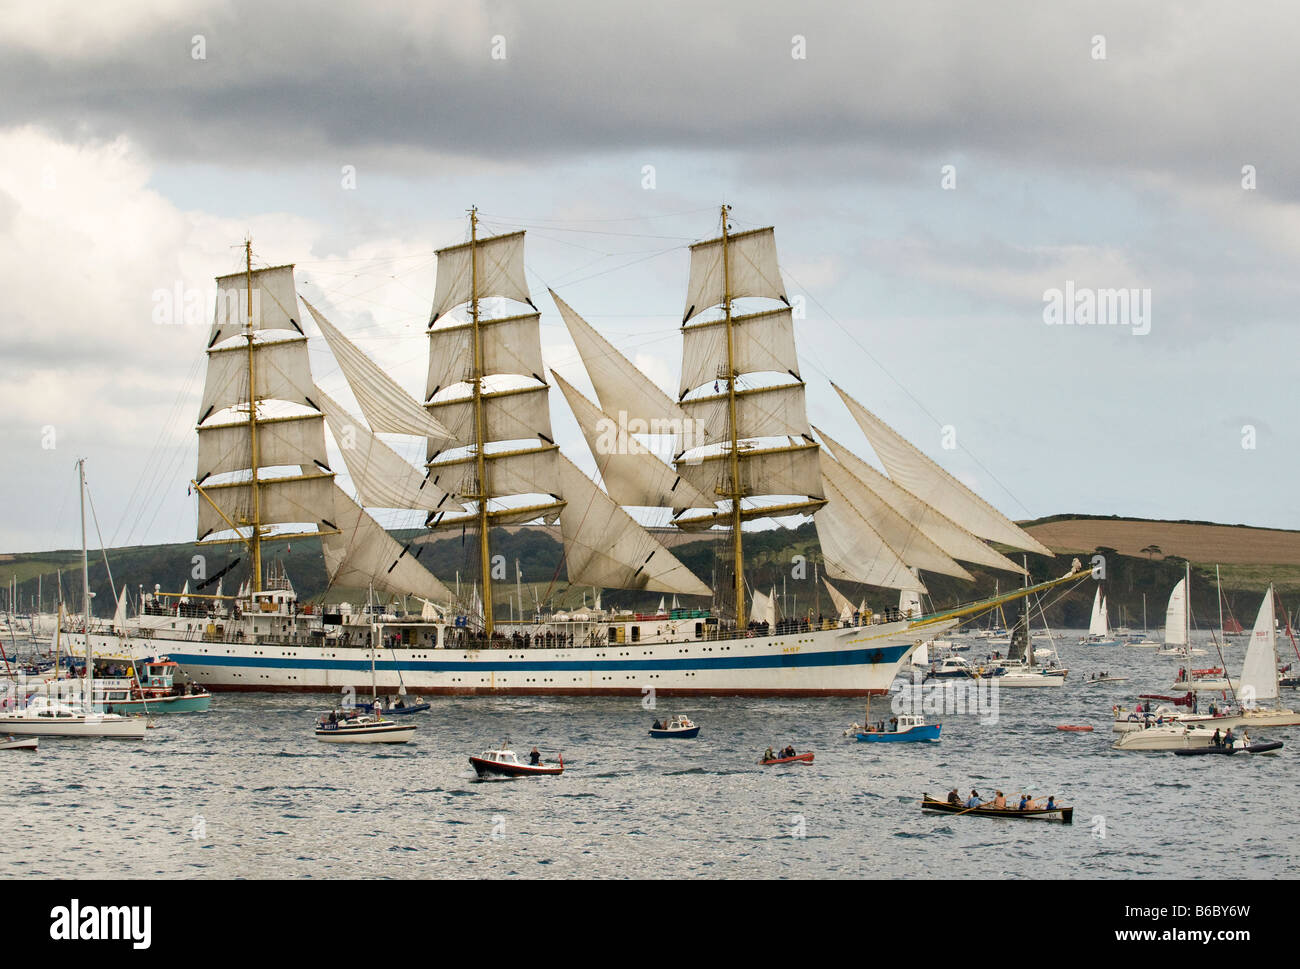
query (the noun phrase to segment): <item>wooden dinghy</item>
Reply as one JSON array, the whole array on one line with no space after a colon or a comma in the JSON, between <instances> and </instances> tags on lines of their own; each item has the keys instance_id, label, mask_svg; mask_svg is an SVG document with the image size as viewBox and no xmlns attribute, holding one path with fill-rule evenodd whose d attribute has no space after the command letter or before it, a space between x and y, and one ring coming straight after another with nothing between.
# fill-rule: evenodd
<instances>
[{"instance_id":1,"label":"wooden dinghy","mask_svg":"<svg viewBox=\"0 0 1300 969\"><path fill-rule=\"evenodd\" d=\"M1010 808L998 809L991 806L968 808L929 798L928 794L923 794L921 808L923 812L943 813L1017 819L1037 819L1062 822L1068 824L1072 823L1073 807L1059 806L1049 809L1045 808L1022 810Z\"/></svg>"}]
</instances>

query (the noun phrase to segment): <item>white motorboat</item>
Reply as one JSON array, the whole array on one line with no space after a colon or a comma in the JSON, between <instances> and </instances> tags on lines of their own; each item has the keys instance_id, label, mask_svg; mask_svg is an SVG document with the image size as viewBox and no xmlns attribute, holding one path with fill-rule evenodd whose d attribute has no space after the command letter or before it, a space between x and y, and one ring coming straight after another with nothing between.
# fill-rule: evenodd
<instances>
[{"instance_id":1,"label":"white motorboat","mask_svg":"<svg viewBox=\"0 0 1300 969\"><path fill-rule=\"evenodd\" d=\"M0 732L26 736L64 736L105 737L125 739L140 739L144 737L148 726L148 719L85 711L84 707L54 701L42 696L35 696L22 708L0 714Z\"/></svg>"},{"instance_id":2,"label":"white motorboat","mask_svg":"<svg viewBox=\"0 0 1300 969\"><path fill-rule=\"evenodd\" d=\"M1212 746L1214 731L1199 723L1179 724L1149 727L1144 729L1122 733L1113 744L1113 749L1131 751L1159 751L1189 749Z\"/></svg>"},{"instance_id":3,"label":"white motorboat","mask_svg":"<svg viewBox=\"0 0 1300 969\"><path fill-rule=\"evenodd\" d=\"M12 750L16 749L37 750L39 741L38 737L15 737L11 735L0 739L0 750Z\"/></svg>"}]
</instances>

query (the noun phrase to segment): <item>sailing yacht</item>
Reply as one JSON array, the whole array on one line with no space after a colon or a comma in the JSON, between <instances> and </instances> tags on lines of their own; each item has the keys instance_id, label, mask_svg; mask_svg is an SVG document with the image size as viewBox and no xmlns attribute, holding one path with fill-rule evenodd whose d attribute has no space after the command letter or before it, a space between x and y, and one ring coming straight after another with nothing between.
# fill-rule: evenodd
<instances>
[{"instance_id":1,"label":"sailing yacht","mask_svg":"<svg viewBox=\"0 0 1300 969\"><path fill-rule=\"evenodd\" d=\"M470 210L467 242L440 250L428 336L429 366L424 398L418 401L363 352L319 309L303 299L357 402L359 417L314 384L292 265L255 269L246 243L244 271L220 278L198 426L198 540L241 547L251 563L249 580L237 596L194 594L188 607L157 591L134 620L140 650L163 651L210 689L323 691L364 685L370 666L359 649L375 648L378 684L422 694L690 694L804 696L884 694L916 645L955 627L962 617L1089 576L1078 564L1058 579L943 613L907 617L870 614L861 606L849 620L754 622L754 601L765 613L770 596L751 593L745 577L745 523L813 516L829 576L887 589L924 592L914 568L970 579L960 561L1023 573L987 542L1048 554L1049 550L975 495L837 386L836 392L888 471L885 475L808 424L790 309L778 269L774 229L732 233L724 206L720 235L691 246L678 397L669 397L555 293L551 294L597 394L594 402L541 362L540 315L525 282L523 231L482 237L476 210ZM492 528L531 522L558 525L569 584L694 597L699 605L650 616L585 610L503 624L494 610ZM332 590L373 588L391 603L409 595L424 603L418 614L300 604L287 578L263 585L262 544L303 536L319 537ZM421 510L431 531L459 533L477 561L476 602L465 603L419 561L424 543L398 544L368 512L372 508ZM726 542L720 587L706 586L626 509L668 509L675 528ZM550 418L551 385L559 386L592 452L603 489L555 445ZM413 467L380 434L415 436L427 442L424 469ZM326 426L338 444L356 496L338 486L325 447ZM672 434L675 456L666 462L637 437ZM740 314L736 301L762 301L764 308Z\"/></svg>"},{"instance_id":2,"label":"sailing yacht","mask_svg":"<svg viewBox=\"0 0 1300 969\"><path fill-rule=\"evenodd\" d=\"M86 542L85 504L86 486L84 459L79 459L77 464L81 502L82 565L85 642L85 673L80 682L80 697L66 699L37 694L25 697L22 706L0 713L0 732L19 735L105 737L125 739L142 739L148 726L147 720L140 717L126 717L110 712L103 712L102 691L96 692L92 646L88 554Z\"/></svg>"},{"instance_id":3,"label":"sailing yacht","mask_svg":"<svg viewBox=\"0 0 1300 969\"><path fill-rule=\"evenodd\" d=\"M1241 706L1239 716L1241 725L1249 727L1257 725L1274 726L1300 724L1300 714L1291 709L1274 706L1280 698L1273 585L1270 584L1258 612L1244 659L1237 699Z\"/></svg>"},{"instance_id":4,"label":"sailing yacht","mask_svg":"<svg viewBox=\"0 0 1300 969\"><path fill-rule=\"evenodd\" d=\"M1159 651L1158 655L1180 655L1184 660L1184 665L1171 689L1213 692L1221 692L1236 689L1237 684L1228 678L1222 668L1192 669L1191 656L1205 654L1204 650L1194 648L1191 644L1190 631L1190 563L1185 565L1185 576L1175 587L1171 594L1167 608L1165 632L1165 648Z\"/></svg>"},{"instance_id":5,"label":"sailing yacht","mask_svg":"<svg viewBox=\"0 0 1300 969\"><path fill-rule=\"evenodd\" d=\"M1087 636L1080 640L1082 645L1103 646L1118 646L1119 642L1112 634L1109 627L1108 610L1106 599L1099 585L1096 592Z\"/></svg>"}]
</instances>

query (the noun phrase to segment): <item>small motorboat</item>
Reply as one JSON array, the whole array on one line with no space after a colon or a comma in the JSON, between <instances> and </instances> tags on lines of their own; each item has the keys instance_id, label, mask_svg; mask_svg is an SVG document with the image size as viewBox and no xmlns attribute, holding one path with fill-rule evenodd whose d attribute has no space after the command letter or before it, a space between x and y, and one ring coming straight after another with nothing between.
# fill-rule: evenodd
<instances>
[{"instance_id":1,"label":"small motorboat","mask_svg":"<svg viewBox=\"0 0 1300 969\"><path fill-rule=\"evenodd\" d=\"M314 734L319 741L329 743L404 743L411 740L417 728L414 724L405 724L385 719L380 715L350 711L339 713L323 715L317 722Z\"/></svg>"},{"instance_id":2,"label":"small motorboat","mask_svg":"<svg viewBox=\"0 0 1300 969\"><path fill-rule=\"evenodd\" d=\"M1191 748L1187 749L1175 749L1174 754L1182 756L1205 755L1232 755L1237 753L1258 754L1276 750L1283 747L1283 742L1265 740L1248 742L1243 739L1235 742L1231 745L1227 745Z\"/></svg>"},{"instance_id":3,"label":"small motorboat","mask_svg":"<svg viewBox=\"0 0 1300 969\"><path fill-rule=\"evenodd\" d=\"M38 749L38 743L39 739L37 736L21 737L16 737L12 735L8 735L0 738L0 749L15 749L34 750Z\"/></svg>"},{"instance_id":4,"label":"small motorboat","mask_svg":"<svg viewBox=\"0 0 1300 969\"><path fill-rule=\"evenodd\" d=\"M866 728L856 734L856 739L860 742L876 743L897 742L936 742L940 740L941 724L927 725L921 715L900 715L887 723L869 724Z\"/></svg>"},{"instance_id":5,"label":"small motorboat","mask_svg":"<svg viewBox=\"0 0 1300 969\"><path fill-rule=\"evenodd\" d=\"M1088 686L1103 683L1120 683L1127 682L1128 677L1114 677L1107 675L1090 677L1083 680L1083 685Z\"/></svg>"},{"instance_id":6,"label":"small motorboat","mask_svg":"<svg viewBox=\"0 0 1300 969\"><path fill-rule=\"evenodd\" d=\"M564 761L561 753L557 764L547 764L540 761L536 764L520 762L514 750L506 749L504 744L501 749L490 749L483 752L478 756L469 756L469 761L476 771L479 777L490 776L518 777L522 776L559 775L564 772Z\"/></svg>"},{"instance_id":7,"label":"small motorboat","mask_svg":"<svg viewBox=\"0 0 1300 969\"><path fill-rule=\"evenodd\" d=\"M665 723L656 720L655 725L649 729L650 736L657 738L677 738L688 739L696 737L700 730L700 726L694 723L688 718L678 714Z\"/></svg>"},{"instance_id":8,"label":"small motorboat","mask_svg":"<svg viewBox=\"0 0 1300 969\"><path fill-rule=\"evenodd\" d=\"M923 812L958 814L962 815L1016 819L1038 819L1052 821L1059 821L1066 824L1072 824L1073 807L1059 806L1021 810L1013 808L995 808L990 805L971 808L929 798L928 794L923 794L921 808Z\"/></svg>"},{"instance_id":9,"label":"small motorboat","mask_svg":"<svg viewBox=\"0 0 1300 969\"><path fill-rule=\"evenodd\" d=\"M760 766L766 766L799 763L811 764L814 759L814 755L812 751L787 757L778 757L771 759L763 759L758 762Z\"/></svg>"}]
</instances>

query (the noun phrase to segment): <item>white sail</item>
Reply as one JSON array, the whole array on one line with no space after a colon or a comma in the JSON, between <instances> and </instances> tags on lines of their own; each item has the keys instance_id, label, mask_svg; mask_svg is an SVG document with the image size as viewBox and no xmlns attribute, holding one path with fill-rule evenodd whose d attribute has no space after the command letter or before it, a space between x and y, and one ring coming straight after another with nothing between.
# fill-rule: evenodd
<instances>
[{"instance_id":1,"label":"white sail","mask_svg":"<svg viewBox=\"0 0 1300 969\"><path fill-rule=\"evenodd\" d=\"M1088 632L1090 636L1104 636L1108 634L1107 624L1104 611L1102 595L1100 585L1096 590L1090 619Z\"/></svg>"},{"instance_id":2,"label":"white sail","mask_svg":"<svg viewBox=\"0 0 1300 969\"><path fill-rule=\"evenodd\" d=\"M274 342L254 344L256 388L255 395L258 400L275 399L314 407L307 395L313 384L309 361L306 336ZM208 366L199 419L200 424L213 414L232 407L248 405L248 350L246 345L232 344L208 351Z\"/></svg>"},{"instance_id":3,"label":"white sail","mask_svg":"<svg viewBox=\"0 0 1300 969\"><path fill-rule=\"evenodd\" d=\"M775 372L799 378L792 312L789 307L732 317L732 358L734 372L741 373ZM725 318L692 324L683 328L683 363L680 384L680 394L715 380L727 367L727 330Z\"/></svg>"},{"instance_id":4,"label":"white sail","mask_svg":"<svg viewBox=\"0 0 1300 969\"><path fill-rule=\"evenodd\" d=\"M540 382L545 382L540 339L539 312L494 319L479 319L479 330L484 376L511 374L534 378ZM450 386L468 381L473 371L473 323L464 322L434 327L429 330L429 368L426 386L426 400Z\"/></svg>"},{"instance_id":5,"label":"white sail","mask_svg":"<svg viewBox=\"0 0 1300 969\"><path fill-rule=\"evenodd\" d=\"M823 480L828 501L815 515L814 519L828 573L834 577L887 588L925 590L924 586L879 534L858 512L848 498L840 493L829 480Z\"/></svg>"},{"instance_id":6,"label":"white sail","mask_svg":"<svg viewBox=\"0 0 1300 969\"><path fill-rule=\"evenodd\" d=\"M921 615L921 599L919 593L913 590L904 590L900 592L899 603L899 611L905 617L915 619Z\"/></svg>"},{"instance_id":7,"label":"white sail","mask_svg":"<svg viewBox=\"0 0 1300 969\"><path fill-rule=\"evenodd\" d=\"M750 613L750 617L752 621L760 624L766 622L769 630L774 630L778 619L774 588L770 594L765 594L755 590L752 594L752 603Z\"/></svg>"},{"instance_id":8,"label":"white sail","mask_svg":"<svg viewBox=\"0 0 1300 969\"><path fill-rule=\"evenodd\" d=\"M974 535L888 478L819 428L814 428L818 436L833 449L834 456L848 470L949 556L957 560L1023 574L1023 568L995 551Z\"/></svg>"},{"instance_id":9,"label":"white sail","mask_svg":"<svg viewBox=\"0 0 1300 969\"><path fill-rule=\"evenodd\" d=\"M318 467L328 468L324 434L324 419L321 414L260 419L257 426L259 468L295 466L303 473L310 473ZM246 418L238 422L203 426L198 427L198 456L196 481L203 483L208 477L252 468L252 455L249 422Z\"/></svg>"},{"instance_id":10,"label":"white sail","mask_svg":"<svg viewBox=\"0 0 1300 969\"><path fill-rule=\"evenodd\" d=\"M663 433L677 433L685 426L686 416L678 404L656 385L593 328L552 290L550 293L573 340L596 393L601 409L609 415L623 415L625 420L638 419L664 428Z\"/></svg>"},{"instance_id":11,"label":"white sail","mask_svg":"<svg viewBox=\"0 0 1300 969\"><path fill-rule=\"evenodd\" d=\"M735 395L737 434L740 439L789 436L811 439L811 428L807 420L804 384L798 383L736 391ZM719 393L683 401L681 405L688 417L699 422L705 444L731 441L729 396L724 390Z\"/></svg>"},{"instance_id":12,"label":"white sail","mask_svg":"<svg viewBox=\"0 0 1300 969\"><path fill-rule=\"evenodd\" d=\"M1240 684L1241 701L1245 706L1278 699L1279 693L1276 646L1275 614L1273 600L1273 587L1270 585L1258 612L1244 660Z\"/></svg>"},{"instance_id":13,"label":"white sail","mask_svg":"<svg viewBox=\"0 0 1300 969\"><path fill-rule=\"evenodd\" d=\"M726 243L727 267L723 265L724 242L721 237L692 245L688 294L683 324L705 309L722 304L726 296L735 299L750 297L771 298L787 302L779 270L774 230L769 227L729 235Z\"/></svg>"},{"instance_id":14,"label":"white sail","mask_svg":"<svg viewBox=\"0 0 1300 969\"><path fill-rule=\"evenodd\" d=\"M292 265L252 270L253 302L252 328L257 331L272 329L285 329L303 332L298 320L295 285ZM248 322L248 272L239 272L217 278L217 297L214 319L207 346L212 347L230 337L243 333Z\"/></svg>"},{"instance_id":15,"label":"white sail","mask_svg":"<svg viewBox=\"0 0 1300 969\"><path fill-rule=\"evenodd\" d=\"M973 576L949 557L910 522L901 516L869 488L837 462L829 459L822 462L822 472L826 481L834 486L837 494L844 498L898 558L909 566L973 581ZM917 589L915 585L905 585L898 588Z\"/></svg>"},{"instance_id":16,"label":"white sail","mask_svg":"<svg viewBox=\"0 0 1300 969\"><path fill-rule=\"evenodd\" d=\"M441 487L433 476L422 474L320 389L316 387L315 394L342 455L362 505L373 508L414 509L433 511L465 511L464 506L449 496L446 489Z\"/></svg>"},{"instance_id":17,"label":"white sail","mask_svg":"<svg viewBox=\"0 0 1300 969\"><path fill-rule=\"evenodd\" d=\"M538 448L485 453L484 460L487 466L487 474L493 495L560 494L560 484L557 466L558 448L552 444ZM474 477L476 472L477 456L473 453L450 459L441 459L428 465L430 474L438 484L463 501L476 495Z\"/></svg>"},{"instance_id":18,"label":"white sail","mask_svg":"<svg viewBox=\"0 0 1300 969\"><path fill-rule=\"evenodd\" d=\"M828 591L839 619L843 620L852 618L854 611L854 606L852 602L831 584L824 576L822 580Z\"/></svg>"},{"instance_id":19,"label":"white sail","mask_svg":"<svg viewBox=\"0 0 1300 969\"><path fill-rule=\"evenodd\" d=\"M559 455L559 474L568 509L560 516L569 584L588 584L604 588L634 589L706 596L712 591L661 544L647 532L566 457Z\"/></svg>"},{"instance_id":20,"label":"white sail","mask_svg":"<svg viewBox=\"0 0 1300 969\"><path fill-rule=\"evenodd\" d=\"M542 438L546 443L554 443L547 398L549 388L544 385L488 392L481 396L484 415L485 439L488 443ZM476 439L473 397L434 401L427 405L437 420L448 429L446 448L475 445Z\"/></svg>"},{"instance_id":21,"label":"white sail","mask_svg":"<svg viewBox=\"0 0 1300 969\"><path fill-rule=\"evenodd\" d=\"M347 381L367 422L375 432L414 435L440 439L448 436L447 430L429 415L418 402L385 371L353 343L308 301L303 299L325 338Z\"/></svg>"},{"instance_id":22,"label":"white sail","mask_svg":"<svg viewBox=\"0 0 1300 969\"><path fill-rule=\"evenodd\" d=\"M774 448L753 448L740 451L737 458L740 472L741 490L745 495L801 495L822 498L821 465L818 446L808 442ZM702 494L718 494L718 489L730 476L730 450L677 461L676 470Z\"/></svg>"},{"instance_id":23,"label":"white sail","mask_svg":"<svg viewBox=\"0 0 1300 969\"><path fill-rule=\"evenodd\" d=\"M1170 645L1187 645L1188 616L1187 611L1187 589L1186 578L1179 581L1172 591L1167 607L1165 623L1165 644Z\"/></svg>"},{"instance_id":24,"label":"white sail","mask_svg":"<svg viewBox=\"0 0 1300 969\"><path fill-rule=\"evenodd\" d=\"M884 465L892 480L973 534L985 539L1045 555L1052 555L1051 551L967 488L882 421L838 387L832 384Z\"/></svg>"},{"instance_id":25,"label":"white sail","mask_svg":"<svg viewBox=\"0 0 1300 969\"><path fill-rule=\"evenodd\" d=\"M595 460L608 494L620 505L671 508L712 507L714 500L699 490L635 438L626 426L600 409L557 373L552 374L576 418Z\"/></svg>"},{"instance_id":26,"label":"white sail","mask_svg":"<svg viewBox=\"0 0 1300 969\"><path fill-rule=\"evenodd\" d=\"M120 590L112 623L112 630L116 633L121 634L126 632L127 608L127 591L125 586Z\"/></svg>"},{"instance_id":27,"label":"white sail","mask_svg":"<svg viewBox=\"0 0 1300 969\"><path fill-rule=\"evenodd\" d=\"M476 240L473 246L475 258L471 266L471 242L437 250L437 276L430 325L452 308L475 298L502 297L530 304L524 262L524 231ZM477 293L472 286L471 280L476 280Z\"/></svg>"},{"instance_id":28,"label":"white sail","mask_svg":"<svg viewBox=\"0 0 1300 969\"><path fill-rule=\"evenodd\" d=\"M317 473L307 475L262 480L259 484L261 524L313 523L319 521L321 509L332 508L333 473ZM226 517L242 528L251 523L252 489L249 482L235 482L224 484L207 485L203 489L207 497L198 499L198 536L201 541L209 535L230 530ZM225 518L215 510L208 498L224 512Z\"/></svg>"},{"instance_id":29,"label":"white sail","mask_svg":"<svg viewBox=\"0 0 1300 969\"><path fill-rule=\"evenodd\" d=\"M452 593L418 561L418 553L410 545L403 547L377 522L340 489L332 485L328 498L334 511L328 522L338 529L322 535L322 548L331 585L347 589L366 589L372 587L387 596L413 595L440 602L452 600Z\"/></svg>"}]
</instances>

